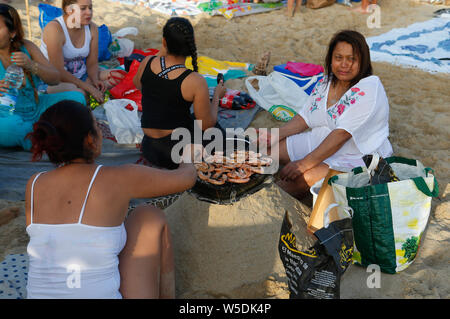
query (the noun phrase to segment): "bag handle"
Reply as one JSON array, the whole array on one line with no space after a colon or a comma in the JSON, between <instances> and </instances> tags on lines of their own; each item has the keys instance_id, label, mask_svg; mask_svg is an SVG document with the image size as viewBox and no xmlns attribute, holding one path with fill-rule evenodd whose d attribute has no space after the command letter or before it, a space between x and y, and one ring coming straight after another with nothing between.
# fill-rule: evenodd
<instances>
[{"instance_id":1,"label":"bag handle","mask_svg":"<svg viewBox=\"0 0 450 319\"><path fill-rule=\"evenodd\" d=\"M310 79L306 84L302 86L297 83L296 83L301 89L305 90L309 88L313 83L317 82L317 81L319 77L323 77L323 73L320 73L316 75L308 77L304 77L300 78L287 74L282 73L278 71L273 71L273 72L289 78L296 79L300 79L304 81Z\"/></svg>"},{"instance_id":2,"label":"bag handle","mask_svg":"<svg viewBox=\"0 0 450 319\"><path fill-rule=\"evenodd\" d=\"M430 191L423 177L414 177L416 178L412 178L412 179L416 186L421 192L427 196L432 197L437 197L439 193L439 187L437 181L435 177L433 178L434 182L434 187L433 191Z\"/></svg>"},{"instance_id":3,"label":"bag handle","mask_svg":"<svg viewBox=\"0 0 450 319\"><path fill-rule=\"evenodd\" d=\"M329 214L331 210L332 209L336 207L340 206L340 205L336 203L331 203L326 209L324 213L324 218L323 222L324 228L326 228L328 227L330 223L330 219ZM353 218L353 210L351 207L347 206L345 207L343 207L343 211L349 216L347 217Z\"/></svg>"}]
</instances>

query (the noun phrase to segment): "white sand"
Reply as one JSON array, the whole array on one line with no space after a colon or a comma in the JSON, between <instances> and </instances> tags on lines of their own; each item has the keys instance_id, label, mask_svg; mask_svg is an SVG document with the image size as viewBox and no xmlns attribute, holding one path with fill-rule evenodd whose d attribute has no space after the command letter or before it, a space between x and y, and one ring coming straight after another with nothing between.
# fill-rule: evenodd
<instances>
[{"instance_id":1,"label":"white sand","mask_svg":"<svg viewBox=\"0 0 450 319\"><path fill-rule=\"evenodd\" d=\"M185 195L166 211L172 228L177 264L177 296L183 298L205 297L210 298L230 297L253 298L288 298L286 279L277 253L278 237L285 208L298 217L298 233L305 246L312 241L303 230L308 217L308 209L274 186L263 190L231 206L210 205L196 200L191 195ZM415 262L401 274L381 276L381 288L368 289L366 283L369 274L362 267L350 266L342 279L341 298L450 298L449 254L450 228L449 180L450 174L450 114L449 110L450 92L450 76L446 74L433 74L383 63L373 63L374 73L381 78L390 102L390 138L396 155L418 159L434 169L440 186L440 197L433 200L429 225ZM194 19L198 52L216 59L254 63L264 50L272 50L271 66L291 61L298 61L322 64L328 42L335 31L346 28L356 29L368 37L384 33L394 28L405 27L413 23L430 19L433 12L443 6L423 4L410 0L381 1L382 20L380 29L369 29L366 24L367 17L347 10L345 6L337 5L317 10L304 9L292 19L285 18L284 10L238 18L228 21L221 17ZM139 35L133 38L137 48L159 48L161 41L161 27L166 19L145 9L101 0L94 0L94 21L99 25L106 23L113 33L121 27L134 26L139 29ZM27 239L22 208L21 216L0 228L0 261L8 254L25 252ZM260 112L252 123L252 127L277 127L281 125L266 112ZM31 1L31 18L34 42L40 44L37 1ZM244 80L233 80L226 83L226 87L245 90ZM13 4L20 10L27 33L24 1L13 0ZM9 205L24 205L1 200L0 209Z\"/></svg>"}]
</instances>

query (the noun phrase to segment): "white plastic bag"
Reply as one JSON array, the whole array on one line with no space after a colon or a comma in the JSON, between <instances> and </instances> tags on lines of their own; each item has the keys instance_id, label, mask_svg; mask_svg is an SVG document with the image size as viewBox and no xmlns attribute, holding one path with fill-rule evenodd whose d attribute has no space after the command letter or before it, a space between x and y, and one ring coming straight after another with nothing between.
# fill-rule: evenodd
<instances>
[{"instance_id":1,"label":"white plastic bag","mask_svg":"<svg viewBox=\"0 0 450 319\"><path fill-rule=\"evenodd\" d=\"M298 113L308 100L309 96L304 90L293 81L285 76L277 72L273 72L267 76L252 76L247 78L245 82L249 94L256 102L259 106L268 111L269 111L272 106L279 105L287 106ZM258 79L259 88L258 92L250 83L254 79Z\"/></svg>"},{"instance_id":2,"label":"white plastic bag","mask_svg":"<svg viewBox=\"0 0 450 319\"><path fill-rule=\"evenodd\" d=\"M138 29L134 27L128 27L118 30L116 33L112 34L112 42L109 47L111 54L115 57L126 57L132 54L134 47L134 42L124 37L128 35L132 35L137 36L138 32Z\"/></svg>"},{"instance_id":3,"label":"white plastic bag","mask_svg":"<svg viewBox=\"0 0 450 319\"><path fill-rule=\"evenodd\" d=\"M143 137L143 133L138 115L138 106L134 101L127 99L114 99L106 102L103 106L106 112L106 116L108 120L111 131L119 144L136 144L141 143Z\"/></svg>"}]
</instances>

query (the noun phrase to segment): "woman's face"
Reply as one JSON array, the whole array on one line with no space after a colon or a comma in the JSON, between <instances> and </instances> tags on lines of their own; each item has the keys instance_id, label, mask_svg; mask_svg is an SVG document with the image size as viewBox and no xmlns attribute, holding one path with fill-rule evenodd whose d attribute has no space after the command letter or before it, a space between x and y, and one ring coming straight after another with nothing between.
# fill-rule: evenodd
<instances>
[{"instance_id":1,"label":"woman's face","mask_svg":"<svg viewBox=\"0 0 450 319\"><path fill-rule=\"evenodd\" d=\"M76 4L80 9L80 25L89 25L89 24L92 20L93 14L92 5L92 1L90 0L78 0ZM66 11L68 15L77 14L77 11L71 11L68 6L66 10Z\"/></svg>"},{"instance_id":2,"label":"woman's face","mask_svg":"<svg viewBox=\"0 0 450 319\"><path fill-rule=\"evenodd\" d=\"M5 23L3 16L0 16L0 48L5 48L9 47L10 43L11 43L11 39L14 35L15 34L11 34Z\"/></svg>"},{"instance_id":3,"label":"woman's face","mask_svg":"<svg viewBox=\"0 0 450 319\"><path fill-rule=\"evenodd\" d=\"M332 56L332 63L331 65L333 74L341 81L348 82L355 78L358 75L360 67L360 60L358 56L354 55L353 49L352 45L346 42L338 42L334 49Z\"/></svg>"}]
</instances>

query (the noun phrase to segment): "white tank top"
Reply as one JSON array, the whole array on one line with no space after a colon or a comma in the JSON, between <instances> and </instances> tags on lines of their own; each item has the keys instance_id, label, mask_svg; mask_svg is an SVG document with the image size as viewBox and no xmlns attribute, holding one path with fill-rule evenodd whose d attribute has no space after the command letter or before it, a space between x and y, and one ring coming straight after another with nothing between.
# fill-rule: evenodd
<instances>
[{"instance_id":1,"label":"white tank top","mask_svg":"<svg viewBox=\"0 0 450 319\"><path fill-rule=\"evenodd\" d=\"M27 298L51 299L72 298L80 299L95 298L120 299L122 297L119 291L120 283L120 275L118 267L119 261L118 256L125 245L127 235L123 222L120 226L110 227L103 227L87 225L81 223L90 190L101 166L99 165L92 176L79 218L78 223L68 224L45 224L33 223L33 203L34 184L42 172L37 175L33 181L31 189L31 223L26 229L30 239L27 249L29 257L29 267L27 287Z\"/></svg>"},{"instance_id":2,"label":"white tank top","mask_svg":"<svg viewBox=\"0 0 450 319\"><path fill-rule=\"evenodd\" d=\"M63 53L64 61L64 66L66 70L75 76L80 79L87 73L86 63L86 59L89 55L90 51L91 34L89 26L84 26L85 34L85 41L83 47L79 48L75 48L71 41L66 24L62 15L54 19L58 21L62 28L65 36L65 42L62 49ZM47 46L42 38L40 49L44 56L48 59L48 53Z\"/></svg>"}]
</instances>

